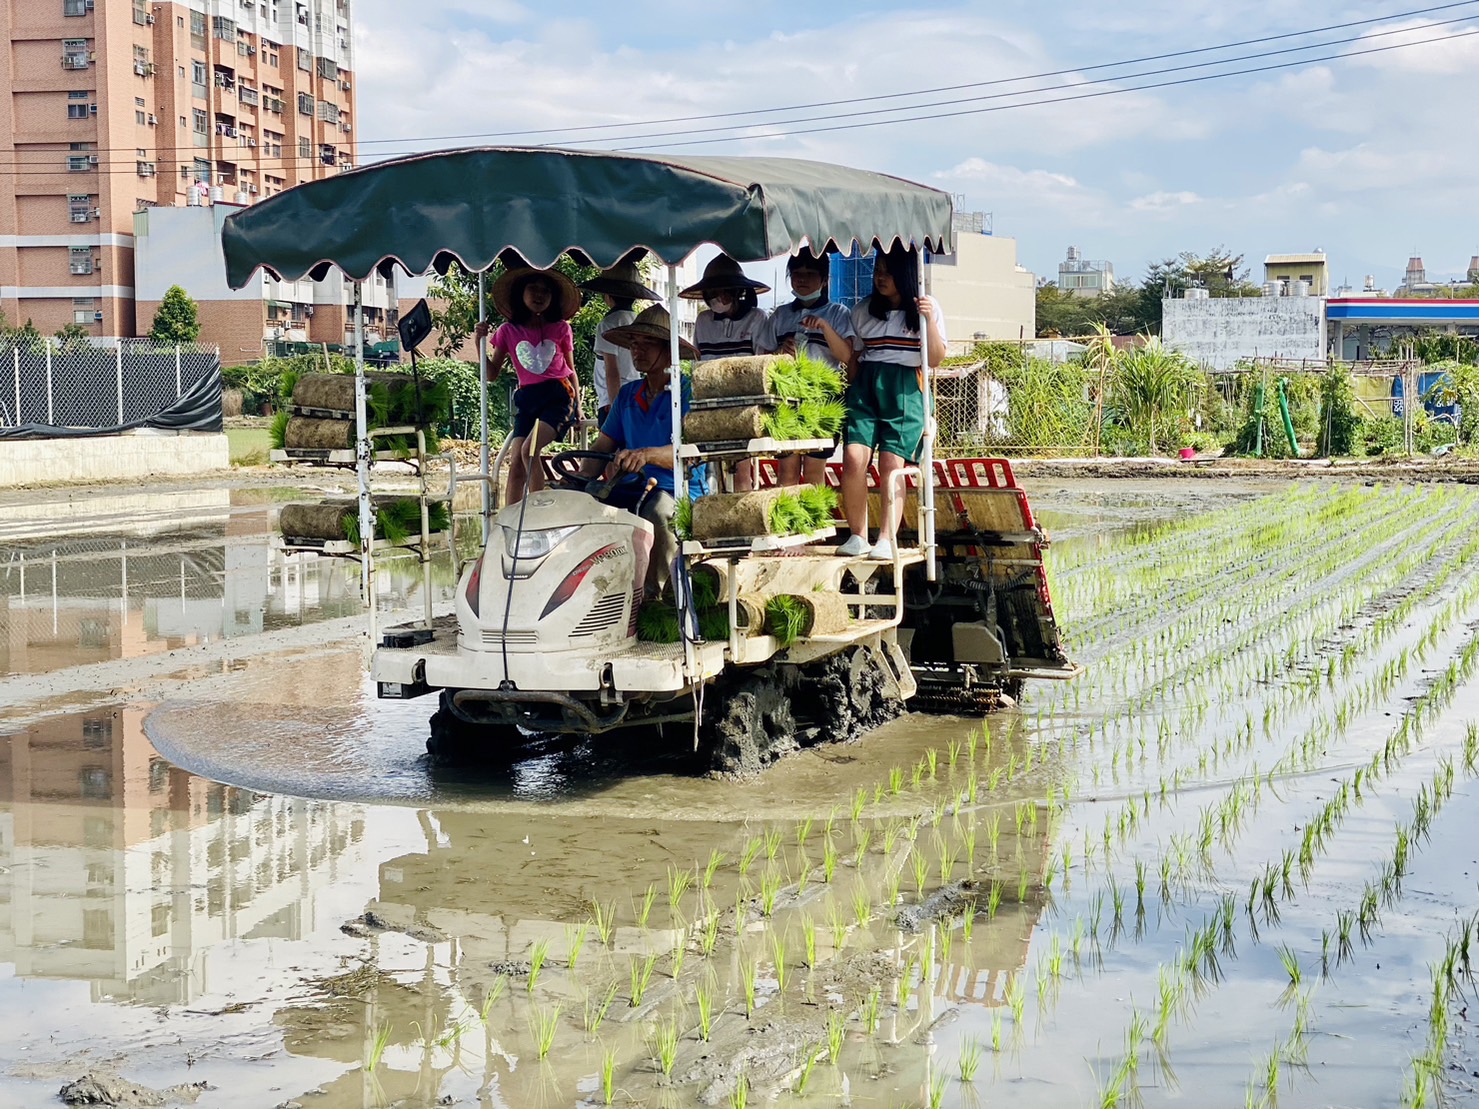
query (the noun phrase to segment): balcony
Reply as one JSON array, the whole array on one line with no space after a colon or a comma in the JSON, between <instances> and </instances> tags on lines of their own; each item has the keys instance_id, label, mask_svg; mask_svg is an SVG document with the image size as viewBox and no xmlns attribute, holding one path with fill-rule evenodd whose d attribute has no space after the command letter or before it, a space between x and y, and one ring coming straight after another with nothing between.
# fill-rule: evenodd
<instances>
[{"instance_id":1,"label":"balcony","mask_svg":"<svg viewBox=\"0 0 1479 1109\"><path fill-rule=\"evenodd\" d=\"M238 132L236 126L228 124L217 123L215 127L215 133L219 136L234 138L238 137Z\"/></svg>"}]
</instances>

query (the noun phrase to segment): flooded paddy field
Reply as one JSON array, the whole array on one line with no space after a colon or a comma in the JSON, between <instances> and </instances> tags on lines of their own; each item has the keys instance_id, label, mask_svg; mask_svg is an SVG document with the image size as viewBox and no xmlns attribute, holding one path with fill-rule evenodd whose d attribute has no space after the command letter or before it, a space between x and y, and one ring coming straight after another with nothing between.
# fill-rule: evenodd
<instances>
[{"instance_id":1,"label":"flooded paddy field","mask_svg":"<svg viewBox=\"0 0 1479 1109\"><path fill-rule=\"evenodd\" d=\"M377 702L363 673L354 565L275 551L265 497L232 493L125 533L113 523L29 537L0 533L0 672L0 1016L0 1104L45 1105L83 1074L112 1075L196 1106L979 1105L1380 1105L1465 1103L1475 1082L1465 1016L1475 935L1479 745L1479 491L1453 486L1266 481L1082 480L1053 474L1028 489L1051 534L1054 601L1082 679L1027 687L1018 707L981 720L911 714L851 745L811 748L742 783L698 777L680 739L665 748L551 741L476 773L429 768L423 756L430 701ZM419 606L417 572L382 576L384 608Z\"/></svg>"}]
</instances>

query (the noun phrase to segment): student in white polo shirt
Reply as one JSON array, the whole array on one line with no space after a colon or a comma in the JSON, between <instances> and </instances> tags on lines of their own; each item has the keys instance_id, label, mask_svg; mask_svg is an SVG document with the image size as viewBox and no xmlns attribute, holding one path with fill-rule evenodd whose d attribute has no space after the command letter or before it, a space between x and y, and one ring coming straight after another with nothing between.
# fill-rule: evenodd
<instances>
[{"instance_id":1,"label":"student in white polo shirt","mask_svg":"<svg viewBox=\"0 0 1479 1109\"><path fill-rule=\"evenodd\" d=\"M943 317L932 299L919 293L917 251L897 242L887 251L876 254L872 296L853 310L857 364L845 397L843 506L852 535L837 549L840 555L890 561L903 505L893 501L890 474L917 461L928 416L919 327L921 315L928 319L928 365L933 370L945 358L946 340ZM867 469L876 451L880 479L881 519L877 543L868 543Z\"/></svg>"},{"instance_id":2,"label":"student in white polo shirt","mask_svg":"<svg viewBox=\"0 0 1479 1109\"><path fill-rule=\"evenodd\" d=\"M845 373L852 358L854 329L851 310L828 299L829 261L826 253L816 256L808 245L788 260L787 269L794 299L774 309L758 341L758 353L792 355L798 350ZM836 447L804 456L788 455L779 459L779 484L786 485L805 483L820 485L825 481L825 463Z\"/></svg>"}]
</instances>

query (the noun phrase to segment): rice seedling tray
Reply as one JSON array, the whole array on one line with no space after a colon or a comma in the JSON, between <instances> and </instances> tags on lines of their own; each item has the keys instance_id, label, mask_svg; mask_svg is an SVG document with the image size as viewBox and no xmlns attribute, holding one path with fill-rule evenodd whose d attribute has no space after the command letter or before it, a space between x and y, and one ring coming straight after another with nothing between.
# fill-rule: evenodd
<instances>
[{"instance_id":1,"label":"rice seedling tray","mask_svg":"<svg viewBox=\"0 0 1479 1109\"><path fill-rule=\"evenodd\" d=\"M773 394L695 399L690 401L690 410L707 410L744 407L777 407L783 400Z\"/></svg>"},{"instance_id":2,"label":"rice seedling tray","mask_svg":"<svg viewBox=\"0 0 1479 1109\"><path fill-rule=\"evenodd\" d=\"M779 440L768 437L745 440L736 440L700 443L684 443L679 450L679 457L686 460L727 456L739 457L748 456L761 456L790 453L803 453L835 448L835 442L831 439Z\"/></svg>"},{"instance_id":3,"label":"rice seedling tray","mask_svg":"<svg viewBox=\"0 0 1479 1109\"><path fill-rule=\"evenodd\" d=\"M721 538L685 541L682 545L682 554L689 555L744 553L763 553L802 546L835 536L836 528L826 527L807 533L779 536L770 535L755 537L743 537Z\"/></svg>"}]
</instances>

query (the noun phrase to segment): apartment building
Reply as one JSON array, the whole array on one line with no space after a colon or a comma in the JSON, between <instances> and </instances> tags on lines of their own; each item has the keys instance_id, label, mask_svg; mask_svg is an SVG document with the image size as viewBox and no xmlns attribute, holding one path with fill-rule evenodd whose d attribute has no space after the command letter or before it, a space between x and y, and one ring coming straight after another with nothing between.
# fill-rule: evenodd
<instances>
[{"instance_id":1,"label":"apartment building","mask_svg":"<svg viewBox=\"0 0 1479 1109\"><path fill-rule=\"evenodd\" d=\"M244 205L293 185L338 172L355 164L352 0L7 0L0 3L0 35L9 45L0 61L0 82L9 94L8 110L0 110L0 170L10 187L0 189L0 308L13 323L31 319L44 335L76 322L97 338L135 336L153 322L135 307L134 214L150 207L186 205L191 188L210 190L212 196Z\"/></svg>"}]
</instances>

